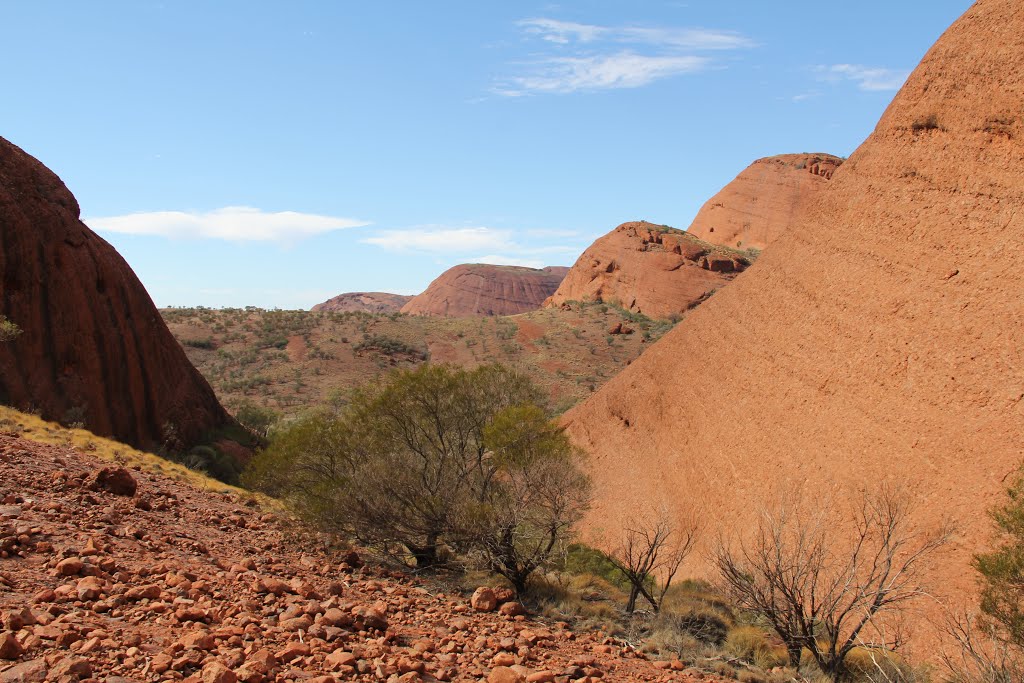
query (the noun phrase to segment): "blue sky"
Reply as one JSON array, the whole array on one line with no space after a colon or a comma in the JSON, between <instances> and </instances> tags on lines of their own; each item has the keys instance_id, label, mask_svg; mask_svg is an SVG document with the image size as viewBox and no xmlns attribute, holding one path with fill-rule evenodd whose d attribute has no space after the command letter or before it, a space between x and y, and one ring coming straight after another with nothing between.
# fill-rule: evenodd
<instances>
[{"instance_id":1,"label":"blue sky","mask_svg":"<svg viewBox=\"0 0 1024 683\"><path fill-rule=\"evenodd\" d=\"M966 0L849 3L736 1L644 2L419 2L135 0L93 2L0 0L4 86L0 99L0 133L56 171L78 198L87 222L113 244L130 263L158 305L307 307L343 291L419 292L447 266L470 261L569 266L589 243L625 220L643 219L685 228L702 203L755 158L778 153L821 151L847 156L866 137L908 73L947 26L970 6Z\"/></svg>"}]
</instances>

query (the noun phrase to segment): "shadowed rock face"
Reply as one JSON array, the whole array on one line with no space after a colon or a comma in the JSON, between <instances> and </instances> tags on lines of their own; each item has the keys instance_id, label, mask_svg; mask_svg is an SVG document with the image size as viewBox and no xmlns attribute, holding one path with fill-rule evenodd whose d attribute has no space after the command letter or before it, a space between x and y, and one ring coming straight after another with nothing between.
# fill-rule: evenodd
<instances>
[{"instance_id":1,"label":"shadowed rock face","mask_svg":"<svg viewBox=\"0 0 1024 683\"><path fill-rule=\"evenodd\" d=\"M391 313L399 311L413 297L402 295L379 292L352 292L340 294L322 303L313 306L311 310L315 312L321 311L344 312L365 312L374 314L385 313Z\"/></svg>"},{"instance_id":2,"label":"shadowed rock face","mask_svg":"<svg viewBox=\"0 0 1024 683\"><path fill-rule=\"evenodd\" d=\"M711 527L706 535L750 531L761 506L777 491L800 485L810 500L850 499L852 491L883 481L909 488L915 526L927 529L948 513L961 527L930 583L940 595L969 598L976 584L968 559L991 538L987 513L1024 457L1024 303L1024 12L1010 0L980 0L942 36L907 82L872 133L801 216L740 280L721 291L565 419L571 437L590 452L598 502L589 519L590 530L619 528L640 499L676 510L693 501L704 502ZM935 616L936 605L921 604Z\"/></svg>"},{"instance_id":3,"label":"shadowed rock face","mask_svg":"<svg viewBox=\"0 0 1024 683\"><path fill-rule=\"evenodd\" d=\"M731 281L751 263L740 252L704 242L684 232L641 221L624 223L593 243L578 259L547 304L554 307L569 301L600 301L620 305L629 310L655 318L665 318L687 311L703 301L713 292Z\"/></svg>"},{"instance_id":4,"label":"shadowed rock face","mask_svg":"<svg viewBox=\"0 0 1024 683\"><path fill-rule=\"evenodd\" d=\"M557 288L569 269L564 267L548 267L541 269L481 264L462 264L449 269L431 283L425 291L413 298L400 310L405 314L457 317L513 315L538 309Z\"/></svg>"},{"instance_id":5,"label":"shadowed rock face","mask_svg":"<svg viewBox=\"0 0 1024 683\"><path fill-rule=\"evenodd\" d=\"M24 331L12 342L0 343L0 402L39 412L44 418L83 423L93 432L144 448L165 443L165 426L172 426L181 447L193 444L207 431L223 425L230 420L206 381L199 375L165 325L141 283L116 251L80 221L77 201L55 174L16 146L0 137L0 311Z\"/></svg>"},{"instance_id":6,"label":"shadowed rock face","mask_svg":"<svg viewBox=\"0 0 1024 683\"><path fill-rule=\"evenodd\" d=\"M758 159L713 197L705 203L688 229L691 234L706 241L731 247L762 249L777 238L781 232L800 219L800 215L814 195L827 185L833 174L843 162L841 158L826 154L787 154Z\"/></svg>"}]
</instances>

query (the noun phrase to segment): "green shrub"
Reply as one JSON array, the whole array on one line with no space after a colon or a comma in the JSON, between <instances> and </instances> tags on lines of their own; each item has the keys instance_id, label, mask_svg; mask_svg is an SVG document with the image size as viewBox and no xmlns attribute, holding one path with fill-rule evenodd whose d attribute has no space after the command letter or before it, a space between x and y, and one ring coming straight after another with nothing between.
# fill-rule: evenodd
<instances>
[{"instance_id":1,"label":"green shrub","mask_svg":"<svg viewBox=\"0 0 1024 683\"><path fill-rule=\"evenodd\" d=\"M911 128L914 132L918 132L928 130L937 130L941 128L936 114L932 113L923 118L915 120L912 124Z\"/></svg>"},{"instance_id":2,"label":"green shrub","mask_svg":"<svg viewBox=\"0 0 1024 683\"><path fill-rule=\"evenodd\" d=\"M411 345L402 340L384 335L374 335L366 338L353 346L353 350L357 351L368 350L375 350L389 356L406 355L419 360L427 360L429 353L424 350Z\"/></svg>"},{"instance_id":3,"label":"green shrub","mask_svg":"<svg viewBox=\"0 0 1024 683\"><path fill-rule=\"evenodd\" d=\"M186 339L182 340L182 344L189 347L203 349L215 349L215 343L212 337L206 337L208 338L196 339Z\"/></svg>"},{"instance_id":4,"label":"green shrub","mask_svg":"<svg viewBox=\"0 0 1024 683\"><path fill-rule=\"evenodd\" d=\"M573 575L592 575L601 578L621 590L628 590L629 585L606 554L596 548L580 543L573 543L568 546L563 557L557 566L560 570Z\"/></svg>"},{"instance_id":5,"label":"green shrub","mask_svg":"<svg viewBox=\"0 0 1024 683\"><path fill-rule=\"evenodd\" d=\"M234 415L238 422L259 436L265 438L268 434L270 429L280 417L277 412L268 407L258 405L249 400L241 401L235 410Z\"/></svg>"},{"instance_id":6,"label":"green shrub","mask_svg":"<svg viewBox=\"0 0 1024 683\"><path fill-rule=\"evenodd\" d=\"M190 469L202 472L212 477L228 484L235 485L239 484L239 477L242 467L234 458L221 452L212 446L201 445L194 447L186 453L176 459Z\"/></svg>"},{"instance_id":7,"label":"green shrub","mask_svg":"<svg viewBox=\"0 0 1024 683\"><path fill-rule=\"evenodd\" d=\"M13 340L23 332L21 328L12 321L0 314L0 342L5 342Z\"/></svg>"}]
</instances>

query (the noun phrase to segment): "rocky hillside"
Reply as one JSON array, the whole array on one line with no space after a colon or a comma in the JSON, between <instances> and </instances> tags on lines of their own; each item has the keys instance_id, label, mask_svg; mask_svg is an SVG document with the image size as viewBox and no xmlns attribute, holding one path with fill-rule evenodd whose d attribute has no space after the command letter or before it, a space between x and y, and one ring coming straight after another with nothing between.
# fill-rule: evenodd
<instances>
[{"instance_id":1,"label":"rocky hillside","mask_svg":"<svg viewBox=\"0 0 1024 683\"><path fill-rule=\"evenodd\" d=\"M230 421L208 384L189 362L134 273L114 249L79 220L79 204L57 176L19 148L0 137L0 313L21 328L22 333L12 341L0 344L0 401L70 423L84 423L93 431L145 448L163 444L173 435L178 446L188 446Z\"/></svg>"},{"instance_id":2,"label":"rocky hillside","mask_svg":"<svg viewBox=\"0 0 1024 683\"><path fill-rule=\"evenodd\" d=\"M672 661L652 662L622 642L522 615L522 606L508 601L498 611L494 592L480 591L476 599L441 591L414 578L365 565L357 551L324 552L324 544L254 498L225 487L201 488L176 478L162 464L142 461L130 470L69 447L43 445L8 433L0 435L0 675L2 683L183 680L196 683L259 683L270 681L486 681L493 683L592 681L672 681L719 680L702 674L671 670Z\"/></svg>"},{"instance_id":3,"label":"rocky hillside","mask_svg":"<svg viewBox=\"0 0 1024 683\"><path fill-rule=\"evenodd\" d=\"M968 559L990 539L987 512L1021 463L1024 440L1024 370L1020 342L1024 329L1020 297L1024 284L1024 74L1024 12L1011 0L979 0L927 53L871 134L806 211L745 276L719 293L566 418L573 440L590 451L599 500L589 523L609 528L627 518L637 499L678 509L681 490L691 499L715 501L710 534L748 531L773 492L800 484L811 500L848 499L860 488L887 481L910 489L914 527L926 530L947 514L961 527L931 581L939 596L967 599L976 587Z\"/></svg>"},{"instance_id":4,"label":"rocky hillside","mask_svg":"<svg viewBox=\"0 0 1024 683\"><path fill-rule=\"evenodd\" d=\"M462 264L449 269L431 283L425 291L413 298L402 307L401 312L414 315L461 317L513 315L539 309L543 303L558 287L569 269L562 267L550 267L539 269L481 264Z\"/></svg>"},{"instance_id":5,"label":"rocky hillside","mask_svg":"<svg viewBox=\"0 0 1024 683\"><path fill-rule=\"evenodd\" d=\"M704 204L687 231L705 241L742 249L762 249L777 238L787 227L800 220L801 214L819 191L827 186L833 174L843 164L843 159L829 154L787 154L758 159Z\"/></svg>"},{"instance_id":6,"label":"rocky hillside","mask_svg":"<svg viewBox=\"0 0 1024 683\"><path fill-rule=\"evenodd\" d=\"M379 292L353 292L340 294L322 303L313 306L311 310L315 312L323 311L344 312L365 312L374 314L398 312L407 303L413 298L410 296Z\"/></svg>"},{"instance_id":7,"label":"rocky hillside","mask_svg":"<svg viewBox=\"0 0 1024 683\"><path fill-rule=\"evenodd\" d=\"M730 282L752 262L746 253L705 242L678 230L641 221L624 223L596 241L581 255L546 305L558 306L571 301L598 301L616 304L628 310L654 318L666 318L679 315L695 307L717 290Z\"/></svg>"}]
</instances>

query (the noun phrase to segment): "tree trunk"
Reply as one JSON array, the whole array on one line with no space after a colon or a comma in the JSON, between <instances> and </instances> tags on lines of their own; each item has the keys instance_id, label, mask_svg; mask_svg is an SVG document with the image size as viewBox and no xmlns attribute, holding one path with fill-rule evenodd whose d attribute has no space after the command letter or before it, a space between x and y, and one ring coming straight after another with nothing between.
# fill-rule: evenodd
<instances>
[{"instance_id":1,"label":"tree trunk","mask_svg":"<svg viewBox=\"0 0 1024 683\"><path fill-rule=\"evenodd\" d=\"M514 573L513 576L509 577L515 591L517 598L521 600L526 591L529 573Z\"/></svg>"},{"instance_id":2,"label":"tree trunk","mask_svg":"<svg viewBox=\"0 0 1024 683\"><path fill-rule=\"evenodd\" d=\"M438 565L438 545L436 536L429 536L425 541L423 545L414 545L406 544L410 552L415 560L417 569L429 568Z\"/></svg>"},{"instance_id":3,"label":"tree trunk","mask_svg":"<svg viewBox=\"0 0 1024 683\"><path fill-rule=\"evenodd\" d=\"M798 670L802 654L802 647L800 643L796 643L788 642L786 645L788 655L791 667Z\"/></svg>"},{"instance_id":4,"label":"tree trunk","mask_svg":"<svg viewBox=\"0 0 1024 683\"><path fill-rule=\"evenodd\" d=\"M639 591L636 585L631 585L629 597L626 608L626 613L631 614L635 611L635 607L637 599L639 595Z\"/></svg>"}]
</instances>

